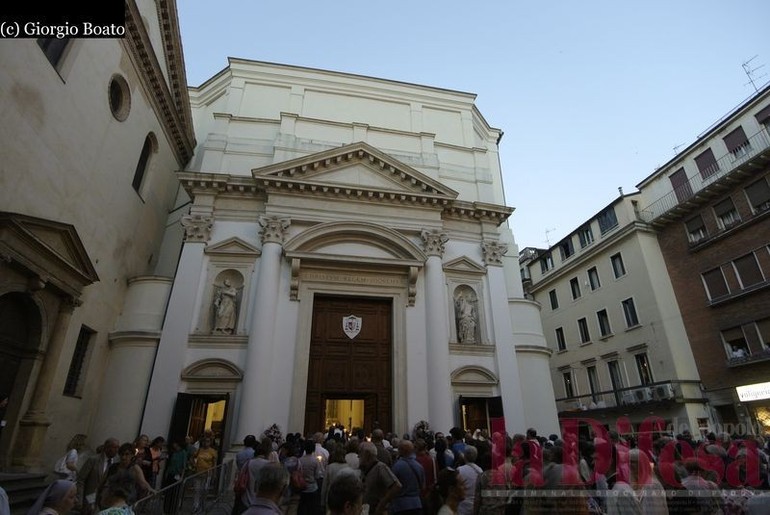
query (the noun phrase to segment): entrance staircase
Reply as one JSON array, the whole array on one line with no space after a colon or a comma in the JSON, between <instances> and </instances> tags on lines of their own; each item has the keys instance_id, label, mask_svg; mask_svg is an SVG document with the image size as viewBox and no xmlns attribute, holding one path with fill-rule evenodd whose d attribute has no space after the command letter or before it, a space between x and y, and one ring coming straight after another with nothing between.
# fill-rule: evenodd
<instances>
[{"instance_id":1,"label":"entrance staircase","mask_svg":"<svg viewBox=\"0 0 770 515\"><path fill-rule=\"evenodd\" d=\"M11 510L11 515L24 515L38 497L48 485L48 474L32 473L0 473L0 485L7 493Z\"/></svg>"}]
</instances>

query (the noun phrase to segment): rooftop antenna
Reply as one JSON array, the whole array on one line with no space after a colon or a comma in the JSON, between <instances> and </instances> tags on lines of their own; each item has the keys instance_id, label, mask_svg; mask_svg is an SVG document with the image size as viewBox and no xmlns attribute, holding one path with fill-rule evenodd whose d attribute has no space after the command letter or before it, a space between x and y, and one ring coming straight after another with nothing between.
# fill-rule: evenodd
<instances>
[{"instance_id":1,"label":"rooftop antenna","mask_svg":"<svg viewBox=\"0 0 770 515\"><path fill-rule=\"evenodd\" d=\"M675 157L678 153L681 147L686 145L686 143L681 143L683 144L675 145L673 148L674 153Z\"/></svg>"},{"instance_id":2,"label":"rooftop antenna","mask_svg":"<svg viewBox=\"0 0 770 515\"><path fill-rule=\"evenodd\" d=\"M550 233L555 231L557 229L553 228L550 228L552 229L546 229L545 232L546 239L545 241L547 245L548 248L552 247L551 246L549 238L549 235Z\"/></svg>"},{"instance_id":3,"label":"rooftop antenna","mask_svg":"<svg viewBox=\"0 0 770 515\"><path fill-rule=\"evenodd\" d=\"M767 73L759 76L755 76L755 72L760 69L764 67L764 64L757 66L752 68L750 63L759 56L757 54L750 59L742 63L742 67L750 82L745 83L744 86L751 85L755 90L755 92L759 92L759 89L756 84L755 81L762 78L767 76Z\"/></svg>"}]
</instances>

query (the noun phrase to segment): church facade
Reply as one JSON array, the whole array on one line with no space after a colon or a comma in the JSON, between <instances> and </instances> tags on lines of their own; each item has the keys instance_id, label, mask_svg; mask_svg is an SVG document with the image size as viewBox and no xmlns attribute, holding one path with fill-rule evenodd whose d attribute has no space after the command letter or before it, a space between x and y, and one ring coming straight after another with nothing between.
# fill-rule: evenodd
<instances>
[{"instance_id":1,"label":"church facade","mask_svg":"<svg viewBox=\"0 0 770 515\"><path fill-rule=\"evenodd\" d=\"M142 432L180 437L210 427L229 443L277 424L284 432L320 431L332 424L406 432L423 419L442 432L454 426L520 432L534 426L542 433L559 432L548 361L550 354L543 337L538 304L524 298L519 274L518 250L507 221L514 209L505 206L498 145L503 132L490 126L475 106L473 94L349 74L230 58L228 67L189 93L198 143L193 160L178 174L190 209L167 233L166 249L182 246L142 412L136 414ZM120 410L132 392L113 392L108 410ZM136 313L146 310L141 294L123 308Z\"/></svg>"}]
</instances>

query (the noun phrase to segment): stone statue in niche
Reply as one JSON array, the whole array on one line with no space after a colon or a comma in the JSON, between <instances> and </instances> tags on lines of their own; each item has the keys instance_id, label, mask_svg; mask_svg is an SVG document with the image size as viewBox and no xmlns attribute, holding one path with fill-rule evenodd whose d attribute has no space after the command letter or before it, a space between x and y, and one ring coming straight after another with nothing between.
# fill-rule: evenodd
<instances>
[{"instance_id":1,"label":"stone statue in niche","mask_svg":"<svg viewBox=\"0 0 770 515\"><path fill-rule=\"evenodd\" d=\"M215 320L213 333L218 334L234 334L237 314L237 289L233 286L229 279L225 279L222 286L218 287L214 297L213 306L214 304Z\"/></svg>"},{"instance_id":2,"label":"stone statue in niche","mask_svg":"<svg viewBox=\"0 0 770 515\"><path fill-rule=\"evenodd\" d=\"M463 344L476 344L477 312L475 308L473 299L470 294L466 294L460 293L456 301L456 311L458 334L458 341Z\"/></svg>"}]
</instances>

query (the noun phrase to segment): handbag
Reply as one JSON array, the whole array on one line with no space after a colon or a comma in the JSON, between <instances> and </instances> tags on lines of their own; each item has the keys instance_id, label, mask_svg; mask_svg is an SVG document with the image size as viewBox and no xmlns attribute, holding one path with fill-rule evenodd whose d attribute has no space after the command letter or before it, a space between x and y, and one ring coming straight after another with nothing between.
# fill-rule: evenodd
<instances>
[{"instance_id":1,"label":"handbag","mask_svg":"<svg viewBox=\"0 0 770 515\"><path fill-rule=\"evenodd\" d=\"M304 491L307 487L307 482L305 479L302 469L301 463L298 461L298 465L295 470L291 472L290 479L291 488L295 491Z\"/></svg>"},{"instance_id":2,"label":"handbag","mask_svg":"<svg viewBox=\"0 0 770 515\"><path fill-rule=\"evenodd\" d=\"M249 467L250 459L243 466L240 470L237 477L233 488L235 495L239 497L246 493L249 487L250 481L250 476Z\"/></svg>"}]
</instances>

